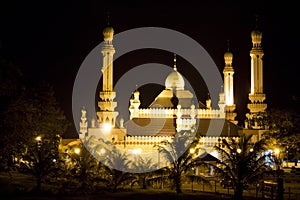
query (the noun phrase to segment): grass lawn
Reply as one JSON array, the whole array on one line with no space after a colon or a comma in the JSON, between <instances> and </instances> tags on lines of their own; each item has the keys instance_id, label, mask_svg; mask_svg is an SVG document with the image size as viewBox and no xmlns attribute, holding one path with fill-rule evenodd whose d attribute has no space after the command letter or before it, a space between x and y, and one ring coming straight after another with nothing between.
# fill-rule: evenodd
<instances>
[{"instance_id":1,"label":"grass lawn","mask_svg":"<svg viewBox=\"0 0 300 200\"><path fill-rule=\"evenodd\" d=\"M27 200L25 199L40 200L52 200L56 199L65 200L117 200L125 199L136 200L194 200L202 199L215 200L226 200L230 199L233 192L233 190L229 190L231 195L228 195L227 189L217 186L217 188L205 186L205 190L202 185L194 184L194 192L191 191L191 185L183 185L183 194L176 194L176 192L172 191L168 188L162 189L140 189L137 187L127 189L121 192L113 193L101 190L95 194L83 195L85 194L58 195L50 194L48 191L38 195L30 192L35 186L35 180L33 177L15 172L12 172L12 176L10 178L7 173L0 173L0 195L6 199ZM284 176L286 193L288 188L291 188L292 195L285 194L285 199L295 200L300 199L300 177L289 173ZM255 199L255 192L244 191L245 196L253 196L251 197L245 197L245 200ZM43 190L46 191L48 187L54 187L43 183ZM19 188L16 193L15 188ZM259 193L258 197L262 197Z\"/></svg>"}]
</instances>

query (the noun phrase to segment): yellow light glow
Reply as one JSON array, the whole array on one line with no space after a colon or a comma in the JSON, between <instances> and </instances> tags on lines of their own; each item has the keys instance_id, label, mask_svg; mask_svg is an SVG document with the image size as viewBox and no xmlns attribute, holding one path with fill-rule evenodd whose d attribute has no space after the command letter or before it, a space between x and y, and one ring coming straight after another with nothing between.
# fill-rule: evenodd
<instances>
[{"instance_id":1,"label":"yellow light glow","mask_svg":"<svg viewBox=\"0 0 300 200\"><path fill-rule=\"evenodd\" d=\"M241 153L243 151L241 149L237 149L237 153Z\"/></svg>"},{"instance_id":2,"label":"yellow light glow","mask_svg":"<svg viewBox=\"0 0 300 200\"><path fill-rule=\"evenodd\" d=\"M111 131L112 127L110 123L105 123L104 122L103 127L105 133L109 133Z\"/></svg>"},{"instance_id":3,"label":"yellow light glow","mask_svg":"<svg viewBox=\"0 0 300 200\"><path fill-rule=\"evenodd\" d=\"M75 148L74 151L74 153L79 154L80 154L80 150L81 152L80 148Z\"/></svg>"},{"instance_id":4,"label":"yellow light glow","mask_svg":"<svg viewBox=\"0 0 300 200\"><path fill-rule=\"evenodd\" d=\"M274 152L277 156L280 152L281 151L277 148L276 149L275 147Z\"/></svg>"},{"instance_id":5,"label":"yellow light glow","mask_svg":"<svg viewBox=\"0 0 300 200\"><path fill-rule=\"evenodd\" d=\"M41 141L41 136L38 136L34 139L37 141Z\"/></svg>"},{"instance_id":6,"label":"yellow light glow","mask_svg":"<svg viewBox=\"0 0 300 200\"><path fill-rule=\"evenodd\" d=\"M136 155L138 154L141 154L142 150L143 149L137 148L139 149L134 149L133 148L132 153Z\"/></svg>"},{"instance_id":7,"label":"yellow light glow","mask_svg":"<svg viewBox=\"0 0 300 200\"><path fill-rule=\"evenodd\" d=\"M253 152L253 148L252 149L251 147L250 152Z\"/></svg>"},{"instance_id":8,"label":"yellow light glow","mask_svg":"<svg viewBox=\"0 0 300 200\"><path fill-rule=\"evenodd\" d=\"M195 153L195 149L193 148L191 148L190 151L191 154L194 154Z\"/></svg>"},{"instance_id":9,"label":"yellow light glow","mask_svg":"<svg viewBox=\"0 0 300 200\"><path fill-rule=\"evenodd\" d=\"M101 155L105 154L106 150L103 148L100 149L100 153Z\"/></svg>"}]
</instances>

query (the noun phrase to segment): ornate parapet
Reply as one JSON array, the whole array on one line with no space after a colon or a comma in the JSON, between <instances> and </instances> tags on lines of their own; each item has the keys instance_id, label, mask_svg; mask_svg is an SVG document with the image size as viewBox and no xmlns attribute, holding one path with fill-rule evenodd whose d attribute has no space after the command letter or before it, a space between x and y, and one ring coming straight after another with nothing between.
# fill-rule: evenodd
<instances>
[{"instance_id":1,"label":"ornate parapet","mask_svg":"<svg viewBox=\"0 0 300 200\"><path fill-rule=\"evenodd\" d=\"M156 108L143 108L138 110L138 116L136 117L143 118L173 118L174 114L175 116L176 110L174 109Z\"/></svg>"},{"instance_id":2,"label":"ornate parapet","mask_svg":"<svg viewBox=\"0 0 300 200\"><path fill-rule=\"evenodd\" d=\"M181 118L195 118L193 117L200 118L225 118L225 112L221 111L222 110L208 109L180 109L180 114ZM143 108L138 110L138 113L136 117L143 118L174 118L174 116L178 115L178 109L164 108Z\"/></svg>"},{"instance_id":3,"label":"ornate parapet","mask_svg":"<svg viewBox=\"0 0 300 200\"><path fill-rule=\"evenodd\" d=\"M239 139L239 137L200 137L198 145L201 147L206 149L207 148L212 148L217 145L220 145L222 148L223 139L227 140L228 142L230 138L234 138L234 140L238 141Z\"/></svg>"},{"instance_id":4,"label":"ornate parapet","mask_svg":"<svg viewBox=\"0 0 300 200\"><path fill-rule=\"evenodd\" d=\"M172 142L173 141L173 137L171 136L126 136L125 139L125 144L128 145L157 145L164 141ZM120 143L124 144L124 141L120 141ZM116 142L115 144L119 145L117 144L120 144Z\"/></svg>"}]
</instances>

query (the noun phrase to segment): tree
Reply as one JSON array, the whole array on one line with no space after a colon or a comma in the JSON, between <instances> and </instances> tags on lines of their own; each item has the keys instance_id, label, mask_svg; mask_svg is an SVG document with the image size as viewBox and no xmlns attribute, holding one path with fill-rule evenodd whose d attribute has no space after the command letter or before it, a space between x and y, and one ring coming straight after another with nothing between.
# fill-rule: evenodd
<instances>
[{"instance_id":1,"label":"tree","mask_svg":"<svg viewBox=\"0 0 300 200\"><path fill-rule=\"evenodd\" d=\"M21 165L19 170L24 173L33 175L36 179L36 191L41 193L41 186L43 181L48 177L52 175L51 179L56 173L59 169L59 154L58 149L59 137L55 138L48 139L44 139L40 137L37 137L35 142L28 144L28 149L22 158L23 165Z\"/></svg>"},{"instance_id":2,"label":"tree","mask_svg":"<svg viewBox=\"0 0 300 200\"><path fill-rule=\"evenodd\" d=\"M133 171L137 173L137 179L135 182L131 183L133 184L136 182L140 185L142 189L146 189L148 184L149 184L149 180L150 180L154 173L153 172L157 168L156 164L153 164L152 159L143 159L142 157L138 157L137 162L134 162L133 165Z\"/></svg>"},{"instance_id":3,"label":"tree","mask_svg":"<svg viewBox=\"0 0 300 200\"><path fill-rule=\"evenodd\" d=\"M96 180L97 176L98 163L96 159L91 153L85 143L84 142L77 148L81 149L76 153L70 155L71 159L71 161L76 164L74 164L71 169L72 176L71 177L75 179L79 184L79 188L82 192L86 193L91 190L92 187L95 180Z\"/></svg>"},{"instance_id":4,"label":"tree","mask_svg":"<svg viewBox=\"0 0 300 200\"><path fill-rule=\"evenodd\" d=\"M165 142L159 146L162 146L161 151L166 158L170 163L170 167L169 165L166 170L167 170L169 174L169 178L174 181L173 182L174 186L177 193L182 193L181 187L182 185L182 175L187 172L193 167L200 164L196 160L194 156L198 154L199 149L197 148L196 147L199 139L195 138L191 143L191 140L188 133L177 133L172 142ZM194 149L194 154L190 153L190 149Z\"/></svg>"},{"instance_id":5,"label":"tree","mask_svg":"<svg viewBox=\"0 0 300 200\"><path fill-rule=\"evenodd\" d=\"M283 158L287 160L299 160L300 158L299 152L300 148L300 114L294 110L280 109L273 109L275 108L269 110L268 115L269 126L269 130L265 136L273 146L272 148L280 148Z\"/></svg>"},{"instance_id":6,"label":"tree","mask_svg":"<svg viewBox=\"0 0 300 200\"><path fill-rule=\"evenodd\" d=\"M41 136L45 139L50 139L63 134L66 130L69 124L55 97L52 86L44 82L37 85L27 85L21 92L17 98L13 99L2 114L1 117L2 121L1 126L2 137L0 139L2 144L1 149L3 153L2 162L6 162L9 160L15 160L21 158L28 149L28 145L32 143L37 136Z\"/></svg>"},{"instance_id":7,"label":"tree","mask_svg":"<svg viewBox=\"0 0 300 200\"><path fill-rule=\"evenodd\" d=\"M105 172L106 172L103 178L102 177L102 181L106 183L108 187L112 189L112 192L117 192L120 186L125 183L130 183L135 177L132 173L128 172L130 171L129 166L130 168L131 161L129 161L126 154L121 152L116 149L113 149L107 156L107 159L105 164L101 166L103 167Z\"/></svg>"},{"instance_id":8,"label":"tree","mask_svg":"<svg viewBox=\"0 0 300 200\"><path fill-rule=\"evenodd\" d=\"M0 147L1 152L0 159L0 171L9 171L12 164L12 161L10 152L6 151L6 147L7 141L4 136L6 131L4 123L5 121L5 117L4 112L6 112L8 106L15 100L19 97L19 95L22 91L23 87L23 83L21 79L22 77L22 73L18 66L17 66L12 62L8 60L3 58L0 55L0 130L1 128Z\"/></svg>"},{"instance_id":9,"label":"tree","mask_svg":"<svg viewBox=\"0 0 300 200\"><path fill-rule=\"evenodd\" d=\"M271 172L270 166L272 161L273 161L271 153L266 153L266 140L262 139L255 143L251 143L251 139L252 135L247 136L245 135L241 135L238 141L234 138L229 138L229 142L225 139L221 140L224 146L214 146L219 153L221 155L222 159L218 161L216 165L214 165L216 172L221 177L231 182L234 188L234 199L243 199L243 192L245 188L247 188L248 184L256 183L256 181L261 180L263 176Z\"/></svg>"}]
</instances>

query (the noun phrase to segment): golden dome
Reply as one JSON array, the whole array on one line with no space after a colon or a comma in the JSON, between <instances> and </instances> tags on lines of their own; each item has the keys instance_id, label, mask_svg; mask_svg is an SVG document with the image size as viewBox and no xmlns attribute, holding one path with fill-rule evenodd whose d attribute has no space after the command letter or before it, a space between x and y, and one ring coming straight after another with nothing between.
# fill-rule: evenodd
<instances>
[{"instance_id":1,"label":"golden dome","mask_svg":"<svg viewBox=\"0 0 300 200\"><path fill-rule=\"evenodd\" d=\"M255 47L260 46L261 41L262 37L262 32L261 32L258 30L254 30L251 32L252 42Z\"/></svg>"},{"instance_id":2,"label":"golden dome","mask_svg":"<svg viewBox=\"0 0 300 200\"><path fill-rule=\"evenodd\" d=\"M232 63L233 58L233 54L230 52L226 52L224 55L225 65L228 66L226 65L231 65Z\"/></svg>"},{"instance_id":3,"label":"golden dome","mask_svg":"<svg viewBox=\"0 0 300 200\"><path fill-rule=\"evenodd\" d=\"M103 32L104 40L106 41L110 40L110 42L113 38L114 33L114 29L113 28L109 26L109 27L104 28Z\"/></svg>"},{"instance_id":4,"label":"golden dome","mask_svg":"<svg viewBox=\"0 0 300 200\"><path fill-rule=\"evenodd\" d=\"M174 71L168 75L168 76L165 81L165 85L166 89L170 89L183 90L184 88L185 83L183 78L181 74L177 71L176 70Z\"/></svg>"}]
</instances>

